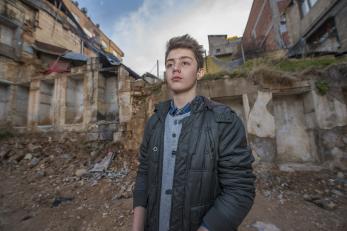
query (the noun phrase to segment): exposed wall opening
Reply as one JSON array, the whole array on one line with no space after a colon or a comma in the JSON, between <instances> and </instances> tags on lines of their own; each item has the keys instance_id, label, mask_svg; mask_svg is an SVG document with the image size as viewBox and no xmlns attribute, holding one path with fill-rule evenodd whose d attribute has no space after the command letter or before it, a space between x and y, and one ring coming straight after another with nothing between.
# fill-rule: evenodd
<instances>
[{"instance_id":1,"label":"exposed wall opening","mask_svg":"<svg viewBox=\"0 0 347 231\"><path fill-rule=\"evenodd\" d=\"M16 110L14 122L15 126L26 126L27 124L28 116L28 112L29 92L29 86L17 86L16 91L16 100L15 104Z\"/></svg>"},{"instance_id":2,"label":"exposed wall opening","mask_svg":"<svg viewBox=\"0 0 347 231\"><path fill-rule=\"evenodd\" d=\"M9 85L0 83L0 123L2 123L6 122L9 108L9 99L10 87Z\"/></svg>"},{"instance_id":3,"label":"exposed wall opening","mask_svg":"<svg viewBox=\"0 0 347 231\"><path fill-rule=\"evenodd\" d=\"M104 77L100 75L99 81L98 98L99 99L98 104L98 109L97 120L114 121L118 120L118 114L119 110L117 96L117 79L115 76L109 77Z\"/></svg>"},{"instance_id":4,"label":"exposed wall opening","mask_svg":"<svg viewBox=\"0 0 347 231\"><path fill-rule=\"evenodd\" d=\"M83 80L83 76L73 76L75 77L70 77L67 79L66 100L66 108L65 123L68 124L78 124L83 122L84 100L84 93L83 89L84 89L83 85L84 81Z\"/></svg>"},{"instance_id":5,"label":"exposed wall opening","mask_svg":"<svg viewBox=\"0 0 347 231\"><path fill-rule=\"evenodd\" d=\"M314 142L309 133L305 118L304 95L296 95L274 96L273 100L276 134L276 140L277 152L276 161L281 163L286 162L313 162L317 159L313 143Z\"/></svg>"},{"instance_id":6,"label":"exposed wall opening","mask_svg":"<svg viewBox=\"0 0 347 231\"><path fill-rule=\"evenodd\" d=\"M329 18L324 22L322 26L321 26L307 39L307 43L310 51L313 52L334 52L338 50L340 46L340 44L334 18Z\"/></svg>"},{"instance_id":7,"label":"exposed wall opening","mask_svg":"<svg viewBox=\"0 0 347 231\"><path fill-rule=\"evenodd\" d=\"M40 82L40 101L38 117L38 125L51 125L53 120L53 99L54 85L54 81L52 80L45 80Z\"/></svg>"},{"instance_id":8,"label":"exposed wall opening","mask_svg":"<svg viewBox=\"0 0 347 231\"><path fill-rule=\"evenodd\" d=\"M234 110L241 119L245 126L245 118L244 109L243 105L242 96L235 96L233 97L224 97L212 98L212 100L222 103L231 107L233 111Z\"/></svg>"}]
</instances>

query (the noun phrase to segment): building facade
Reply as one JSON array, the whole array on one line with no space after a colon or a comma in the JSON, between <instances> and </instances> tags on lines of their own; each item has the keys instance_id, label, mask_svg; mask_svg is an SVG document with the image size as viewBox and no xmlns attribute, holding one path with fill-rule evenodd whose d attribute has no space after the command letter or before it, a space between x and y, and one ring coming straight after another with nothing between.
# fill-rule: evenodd
<instances>
[{"instance_id":1,"label":"building facade","mask_svg":"<svg viewBox=\"0 0 347 231\"><path fill-rule=\"evenodd\" d=\"M347 2L343 0L305 0L301 1L291 1L285 12L286 16L291 46L289 48L289 56L300 56L314 54L337 53L346 53L347 49Z\"/></svg>"},{"instance_id":2,"label":"building facade","mask_svg":"<svg viewBox=\"0 0 347 231\"><path fill-rule=\"evenodd\" d=\"M87 131L93 139L112 139L114 133L122 123L129 121L131 95L129 82L140 77L120 61L125 54L70 0L35 0L5 0L0 2L0 125L5 126L11 125L19 130L66 131Z\"/></svg>"},{"instance_id":3,"label":"building facade","mask_svg":"<svg viewBox=\"0 0 347 231\"><path fill-rule=\"evenodd\" d=\"M260 53L272 51L280 49L284 49L288 47L289 43L288 33L286 23L286 19L284 13L285 10L290 1L291 0L254 0L243 36L242 40L242 44L245 52L247 56L256 55Z\"/></svg>"}]
</instances>

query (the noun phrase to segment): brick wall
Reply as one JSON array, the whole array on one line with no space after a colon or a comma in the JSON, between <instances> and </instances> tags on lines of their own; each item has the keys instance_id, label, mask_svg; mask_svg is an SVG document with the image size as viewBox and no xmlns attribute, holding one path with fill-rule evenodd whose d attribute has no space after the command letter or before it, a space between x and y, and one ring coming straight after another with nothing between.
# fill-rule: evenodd
<instances>
[{"instance_id":1,"label":"brick wall","mask_svg":"<svg viewBox=\"0 0 347 231\"><path fill-rule=\"evenodd\" d=\"M271 0L254 0L251 10L246 28L244 32L243 39L243 44L245 52L249 54L254 53L276 50L282 48L278 45L281 43L277 39L284 39L281 37L276 37L276 33L278 33L275 29L274 25L280 25L280 20L274 18L273 12L278 12L280 16L285 10L288 5L290 0L282 0L276 1L277 5L277 9L273 9L271 6Z\"/></svg>"}]
</instances>

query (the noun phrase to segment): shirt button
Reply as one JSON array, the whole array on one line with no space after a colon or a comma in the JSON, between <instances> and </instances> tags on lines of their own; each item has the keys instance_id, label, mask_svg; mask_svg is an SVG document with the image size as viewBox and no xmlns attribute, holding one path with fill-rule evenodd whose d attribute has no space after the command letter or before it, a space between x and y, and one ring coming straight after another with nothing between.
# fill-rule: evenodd
<instances>
[{"instance_id":1,"label":"shirt button","mask_svg":"<svg viewBox=\"0 0 347 231\"><path fill-rule=\"evenodd\" d=\"M174 124L177 125L178 123L177 119L176 121L175 119Z\"/></svg>"},{"instance_id":2,"label":"shirt button","mask_svg":"<svg viewBox=\"0 0 347 231\"><path fill-rule=\"evenodd\" d=\"M172 151L172 155L176 155L176 151Z\"/></svg>"},{"instance_id":3,"label":"shirt button","mask_svg":"<svg viewBox=\"0 0 347 231\"><path fill-rule=\"evenodd\" d=\"M172 137L175 138L176 136L175 132L174 134L173 132Z\"/></svg>"}]
</instances>

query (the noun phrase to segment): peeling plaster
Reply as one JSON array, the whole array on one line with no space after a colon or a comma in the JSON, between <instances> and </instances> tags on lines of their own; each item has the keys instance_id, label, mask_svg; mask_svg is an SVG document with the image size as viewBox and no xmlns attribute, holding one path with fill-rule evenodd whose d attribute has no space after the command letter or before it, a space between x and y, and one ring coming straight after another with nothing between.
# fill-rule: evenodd
<instances>
[{"instance_id":1,"label":"peeling plaster","mask_svg":"<svg viewBox=\"0 0 347 231\"><path fill-rule=\"evenodd\" d=\"M258 91L258 93L256 101L249 115L249 117L247 121L247 129L250 134L265 138L274 138L275 136L275 121L273 115L268 111L266 106L272 99L272 93L270 92L264 92Z\"/></svg>"},{"instance_id":2,"label":"peeling plaster","mask_svg":"<svg viewBox=\"0 0 347 231\"><path fill-rule=\"evenodd\" d=\"M313 91L312 92L316 111L318 126L322 129L331 129L337 126L346 126L347 124L347 110L346 105L334 97L327 95L322 96L315 93L317 92Z\"/></svg>"}]
</instances>

